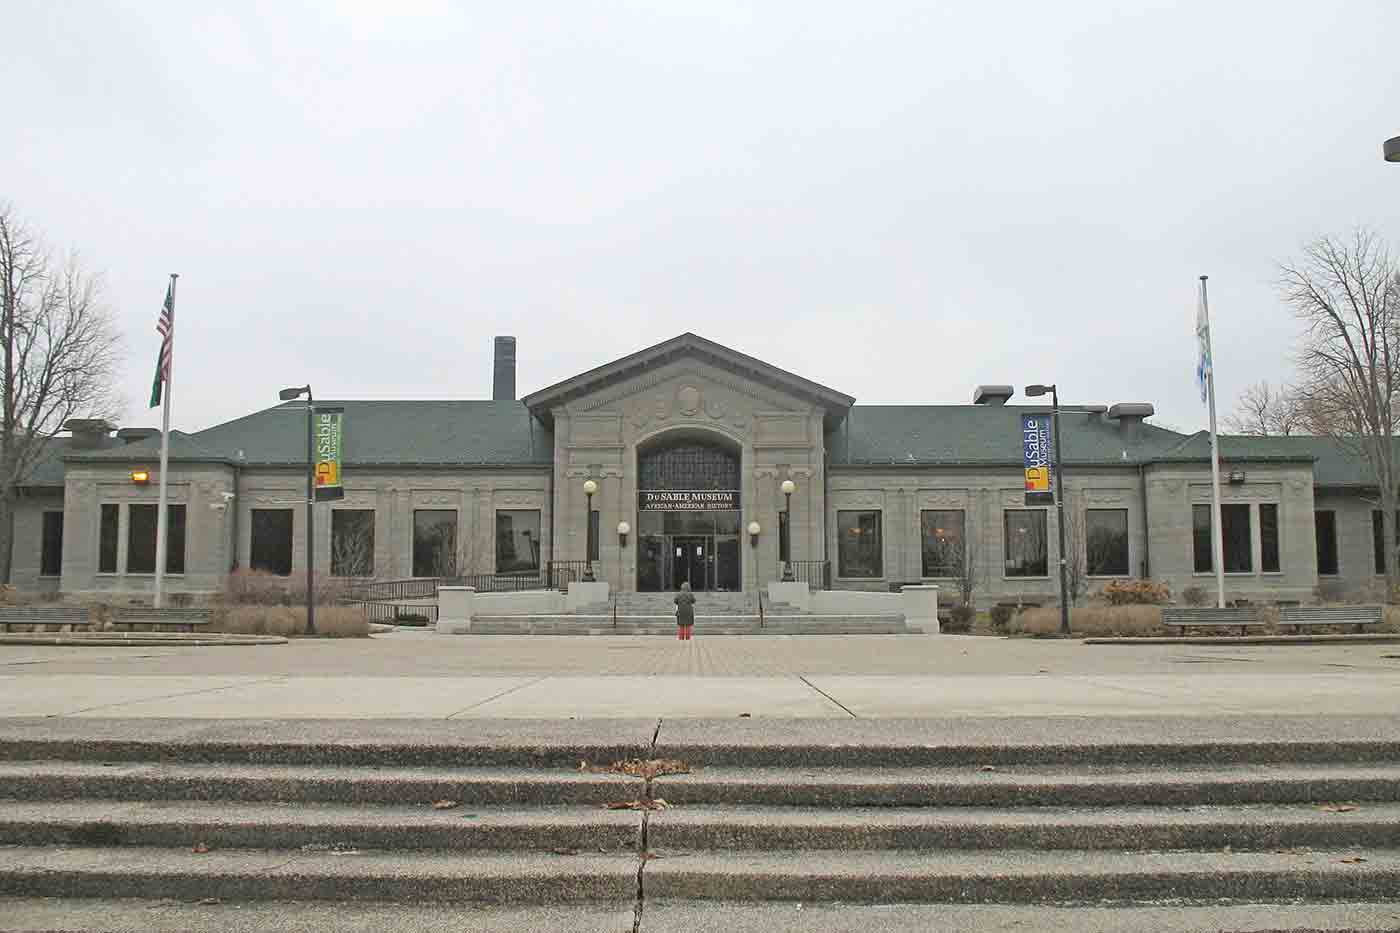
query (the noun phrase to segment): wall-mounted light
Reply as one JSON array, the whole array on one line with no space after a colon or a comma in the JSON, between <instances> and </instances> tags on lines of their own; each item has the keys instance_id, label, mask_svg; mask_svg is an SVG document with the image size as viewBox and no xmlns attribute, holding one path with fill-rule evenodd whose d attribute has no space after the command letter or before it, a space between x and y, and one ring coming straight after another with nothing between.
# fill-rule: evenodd
<instances>
[{"instance_id":1,"label":"wall-mounted light","mask_svg":"<svg viewBox=\"0 0 1400 933\"><path fill-rule=\"evenodd\" d=\"M761 531L761 525L756 521L752 521L747 525L747 530L750 537L751 546L757 547L759 538Z\"/></svg>"},{"instance_id":2,"label":"wall-mounted light","mask_svg":"<svg viewBox=\"0 0 1400 933\"><path fill-rule=\"evenodd\" d=\"M617 530L620 547L626 547L627 543L627 539L631 529L629 523L625 521L620 521L617 526Z\"/></svg>"},{"instance_id":3,"label":"wall-mounted light","mask_svg":"<svg viewBox=\"0 0 1400 933\"><path fill-rule=\"evenodd\" d=\"M131 481L136 484L148 484L150 480L150 475L148 470L134 470L130 473Z\"/></svg>"},{"instance_id":4,"label":"wall-mounted light","mask_svg":"<svg viewBox=\"0 0 1400 933\"><path fill-rule=\"evenodd\" d=\"M1243 484L1246 479L1246 475L1244 471L1230 471L1227 476L1228 483L1233 484Z\"/></svg>"}]
</instances>

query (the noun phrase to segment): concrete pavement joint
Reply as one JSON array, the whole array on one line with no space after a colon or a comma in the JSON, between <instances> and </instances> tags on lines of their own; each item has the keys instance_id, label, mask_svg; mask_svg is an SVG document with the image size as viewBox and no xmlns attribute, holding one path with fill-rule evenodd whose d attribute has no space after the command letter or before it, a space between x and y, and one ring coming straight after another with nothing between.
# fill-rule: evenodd
<instances>
[{"instance_id":1,"label":"concrete pavement joint","mask_svg":"<svg viewBox=\"0 0 1400 933\"><path fill-rule=\"evenodd\" d=\"M121 701L50 714L44 718L64 718L98 710L132 705L157 700L168 700L183 697L203 695L255 685L283 682L287 681L288 677L279 676L249 680L237 683L186 691L181 691L157 697Z\"/></svg>"},{"instance_id":2,"label":"concrete pavement joint","mask_svg":"<svg viewBox=\"0 0 1400 933\"><path fill-rule=\"evenodd\" d=\"M535 685L549 679L549 674L528 682L516 685L491 696L471 704L446 716L445 719L451 719L515 692Z\"/></svg>"},{"instance_id":3,"label":"concrete pavement joint","mask_svg":"<svg viewBox=\"0 0 1400 933\"><path fill-rule=\"evenodd\" d=\"M804 675L799 675L799 679L810 688L818 693L847 713L852 719L859 718L856 714L839 701L829 694L814 685Z\"/></svg>"}]
</instances>

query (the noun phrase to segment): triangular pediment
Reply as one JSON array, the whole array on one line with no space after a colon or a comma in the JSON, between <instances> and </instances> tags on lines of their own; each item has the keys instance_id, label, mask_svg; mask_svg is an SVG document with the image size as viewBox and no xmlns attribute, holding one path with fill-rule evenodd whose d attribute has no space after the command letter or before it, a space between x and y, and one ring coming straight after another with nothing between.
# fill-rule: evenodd
<instances>
[{"instance_id":1,"label":"triangular pediment","mask_svg":"<svg viewBox=\"0 0 1400 933\"><path fill-rule=\"evenodd\" d=\"M574 400L635 379L644 373L672 363L695 361L717 367L738 377L806 401L825 412L827 419L842 418L854 403L854 398L692 333L685 333L528 395L522 400L535 416L548 423L552 420L552 411Z\"/></svg>"}]
</instances>

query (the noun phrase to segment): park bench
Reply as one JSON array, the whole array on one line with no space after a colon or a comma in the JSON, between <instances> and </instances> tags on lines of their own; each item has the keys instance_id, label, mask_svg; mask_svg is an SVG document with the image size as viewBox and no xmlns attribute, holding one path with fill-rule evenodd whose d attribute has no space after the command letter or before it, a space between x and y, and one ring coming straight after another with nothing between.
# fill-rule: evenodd
<instances>
[{"instance_id":1,"label":"park bench","mask_svg":"<svg viewBox=\"0 0 1400 933\"><path fill-rule=\"evenodd\" d=\"M1383 606L1300 607L1281 607L1279 611L1279 626L1293 626L1296 632L1305 626L1334 625L1356 625L1356 632L1363 632L1366 625L1380 624L1384 617Z\"/></svg>"},{"instance_id":2,"label":"park bench","mask_svg":"<svg viewBox=\"0 0 1400 933\"><path fill-rule=\"evenodd\" d=\"M1246 627L1265 624L1260 620L1256 606L1242 606L1233 608L1164 607L1162 611L1162 624L1167 627L1179 629L1179 634L1184 635L1189 627L1211 627L1234 626L1240 628L1241 634L1245 634Z\"/></svg>"},{"instance_id":3,"label":"park bench","mask_svg":"<svg viewBox=\"0 0 1400 933\"><path fill-rule=\"evenodd\" d=\"M82 607L0 607L0 623L6 632L12 631L10 626L15 624L32 626L57 624L61 625L86 626L90 624L89 609Z\"/></svg>"},{"instance_id":4,"label":"park bench","mask_svg":"<svg viewBox=\"0 0 1400 933\"><path fill-rule=\"evenodd\" d=\"M134 630L135 625L146 625L156 628L168 627L181 628L188 632L193 632L195 627L210 625L210 614L208 609L174 608L157 609L144 607L118 608L112 619L113 626L126 626L128 630Z\"/></svg>"}]
</instances>

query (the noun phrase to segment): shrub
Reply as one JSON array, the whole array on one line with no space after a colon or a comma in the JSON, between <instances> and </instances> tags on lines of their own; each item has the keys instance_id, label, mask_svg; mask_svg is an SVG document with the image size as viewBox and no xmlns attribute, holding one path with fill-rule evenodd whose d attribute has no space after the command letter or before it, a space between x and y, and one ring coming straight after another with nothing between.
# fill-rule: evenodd
<instances>
[{"instance_id":1,"label":"shrub","mask_svg":"<svg viewBox=\"0 0 1400 933\"><path fill-rule=\"evenodd\" d=\"M1004 605L995 605L990 611L989 616L992 629L998 632L1005 632L1012 617L1013 613L1012 607Z\"/></svg>"},{"instance_id":2,"label":"shrub","mask_svg":"<svg viewBox=\"0 0 1400 933\"><path fill-rule=\"evenodd\" d=\"M1181 597L1183 602L1188 606L1199 607L1207 605L1209 601L1209 597L1205 589L1199 586L1189 586L1182 590Z\"/></svg>"},{"instance_id":3,"label":"shrub","mask_svg":"<svg viewBox=\"0 0 1400 933\"><path fill-rule=\"evenodd\" d=\"M1161 610L1155 606L1133 605L1086 607L1073 610L1070 624L1074 635L1093 637L1146 637L1169 634L1161 623ZM1059 631L1060 614L1057 608L1028 609L1016 616L1009 627L1012 634L1053 635Z\"/></svg>"},{"instance_id":4,"label":"shrub","mask_svg":"<svg viewBox=\"0 0 1400 933\"><path fill-rule=\"evenodd\" d=\"M305 605L306 600L306 581L304 573L287 577L276 575L266 571L240 568L228 575L223 595L223 602L228 605L281 606ZM317 605L336 605L346 595L346 582L340 578L317 574L314 581Z\"/></svg>"},{"instance_id":5,"label":"shrub","mask_svg":"<svg viewBox=\"0 0 1400 933\"><path fill-rule=\"evenodd\" d=\"M947 616L947 620L941 623L941 630L950 633L967 633L971 631L973 622L975 618L975 610L969 606L957 606L950 610Z\"/></svg>"},{"instance_id":6,"label":"shrub","mask_svg":"<svg viewBox=\"0 0 1400 933\"><path fill-rule=\"evenodd\" d=\"M293 637L304 635L306 626L306 612L304 608L277 606L254 606L245 605L221 608L214 611L211 617L210 630L223 633ZM359 608L339 606L327 606L316 611L316 627L318 636L335 638L350 637L363 637L369 635L369 625L364 613Z\"/></svg>"},{"instance_id":7,"label":"shrub","mask_svg":"<svg viewBox=\"0 0 1400 933\"><path fill-rule=\"evenodd\" d=\"M1116 580L1110 582L1103 587L1101 594L1111 606L1136 605L1158 605L1168 602L1170 598L1170 591L1167 585L1148 580L1130 580L1120 581Z\"/></svg>"}]
</instances>

